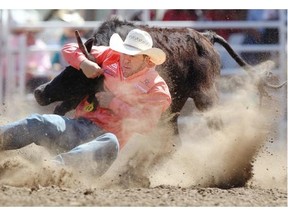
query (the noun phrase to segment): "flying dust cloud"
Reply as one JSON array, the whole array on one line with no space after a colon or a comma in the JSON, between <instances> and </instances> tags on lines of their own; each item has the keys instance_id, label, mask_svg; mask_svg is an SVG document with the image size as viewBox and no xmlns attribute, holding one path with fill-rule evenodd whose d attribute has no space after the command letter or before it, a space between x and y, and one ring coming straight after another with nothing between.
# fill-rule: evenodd
<instances>
[{"instance_id":1,"label":"flying dust cloud","mask_svg":"<svg viewBox=\"0 0 288 216\"><path fill-rule=\"evenodd\" d=\"M271 97L263 97L260 107L258 91L253 80L241 77L242 85L235 86L231 80L222 81L221 85L226 86L226 91L221 92L219 105L205 114L194 111L188 115L181 117L178 122L181 130L181 146L174 151L169 139L169 132L160 130L154 132L151 139L144 139L140 141L141 136L137 137L125 147L119 161L106 174L103 181L105 186L113 184L119 185L119 182L125 186L133 186L146 185L149 178L150 186L169 185L184 187L194 186L227 188L240 186L257 184L263 187L281 187L286 188L287 177L286 116L286 98L285 89L267 89ZM223 128L219 130L208 129L206 119L217 115L223 122ZM165 145L155 138L166 139ZM169 151L175 152L172 154L165 155ZM259 71L260 75L265 74ZM162 155L164 159L160 160Z\"/></svg>"},{"instance_id":2,"label":"flying dust cloud","mask_svg":"<svg viewBox=\"0 0 288 216\"><path fill-rule=\"evenodd\" d=\"M103 188L112 187L154 187L162 185L168 185L184 187L215 187L226 188L242 186L249 184L265 187L286 187L287 176L286 117L286 108L283 102L286 98L285 89L269 90L272 97L263 99L262 106L259 106L259 100L258 93L253 86L248 83L235 87L232 83L233 90L227 90L221 91L219 105L209 112L203 113L197 112L191 101L187 101L187 109L194 111L180 116L179 121L181 143L176 139L171 138L169 128L160 128L153 131L149 137L135 136L124 148L118 158L107 172L102 177L96 179L83 173L56 166L50 163L51 154L42 147L33 144L19 150L0 152L0 185L24 186L33 187L56 185L62 187L79 187L79 186ZM206 119L217 115L223 122L222 130L214 130L207 127ZM219 82L224 86L232 85L228 80ZM1 124L8 123L2 114ZM31 112L31 103L27 112Z\"/></svg>"}]
</instances>

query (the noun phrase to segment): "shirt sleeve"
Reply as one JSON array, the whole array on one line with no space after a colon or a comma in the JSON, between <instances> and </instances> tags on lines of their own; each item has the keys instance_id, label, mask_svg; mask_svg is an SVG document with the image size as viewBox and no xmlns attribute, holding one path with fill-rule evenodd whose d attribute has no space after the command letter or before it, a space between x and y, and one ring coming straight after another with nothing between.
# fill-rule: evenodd
<instances>
[{"instance_id":1,"label":"shirt sleeve","mask_svg":"<svg viewBox=\"0 0 288 216\"><path fill-rule=\"evenodd\" d=\"M67 62L70 65L79 70L81 62L87 59L80 49L78 48L78 44L76 43L67 43L69 44L65 44L62 49L61 52L64 58ZM96 61L97 64L101 65L106 56L109 51L109 47L101 46L93 46L91 52L91 54L95 57Z\"/></svg>"}]
</instances>

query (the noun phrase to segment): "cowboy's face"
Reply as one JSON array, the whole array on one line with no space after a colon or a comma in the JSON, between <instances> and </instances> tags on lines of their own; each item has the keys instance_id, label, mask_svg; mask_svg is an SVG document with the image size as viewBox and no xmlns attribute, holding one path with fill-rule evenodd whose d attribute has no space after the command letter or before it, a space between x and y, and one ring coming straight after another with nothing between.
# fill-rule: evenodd
<instances>
[{"instance_id":1,"label":"cowboy's face","mask_svg":"<svg viewBox=\"0 0 288 216\"><path fill-rule=\"evenodd\" d=\"M124 77L128 77L142 70L147 67L148 67L149 63L149 57L145 55L134 55L134 56L121 53L120 58L120 63L121 67Z\"/></svg>"}]
</instances>

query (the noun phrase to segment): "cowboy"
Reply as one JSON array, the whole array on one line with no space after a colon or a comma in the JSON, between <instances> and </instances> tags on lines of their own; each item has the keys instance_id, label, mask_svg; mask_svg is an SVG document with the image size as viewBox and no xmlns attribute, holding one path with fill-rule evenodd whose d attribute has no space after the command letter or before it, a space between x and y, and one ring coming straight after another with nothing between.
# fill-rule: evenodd
<instances>
[{"instance_id":1,"label":"cowboy","mask_svg":"<svg viewBox=\"0 0 288 216\"><path fill-rule=\"evenodd\" d=\"M145 134L156 126L162 114L171 105L171 97L167 84L154 68L166 60L166 54L160 49L152 47L153 43L151 36L145 31L138 29L133 29L128 34L124 42L117 33L112 35L109 47L103 46L93 46L91 53L95 57L95 62L87 59L76 43L70 43L65 45L62 50L63 56L70 65L80 70L89 78L94 78L102 74L104 75L104 91L96 93L96 97L100 104L94 109L93 104L87 101L87 97L82 100L76 109L74 118L51 114L34 114L22 120L0 127L0 150L8 150L21 148L33 142L38 145L57 150L57 155L53 161L78 169L87 169L91 166L94 174L102 175L110 166L117 157L119 152L135 133Z\"/></svg>"}]
</instances>

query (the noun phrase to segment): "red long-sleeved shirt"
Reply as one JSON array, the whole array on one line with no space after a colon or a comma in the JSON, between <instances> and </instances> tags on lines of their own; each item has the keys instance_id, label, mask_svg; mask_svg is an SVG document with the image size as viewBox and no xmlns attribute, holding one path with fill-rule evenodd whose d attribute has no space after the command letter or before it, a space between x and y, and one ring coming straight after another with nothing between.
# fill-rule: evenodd
<instances>
[{"instance_id":1,"label":"red long-sleeved shirt","mask_svg":"<svg viewBox=\"0 0 288 216\"><path fill-rule=\"evenodd\" d=\"M107 90L114 94L115 97L112 100L108 108L99 107L94 111L86 111L85 108L89 104L85 98L76 108L76 117L83 117L92 120L93 122L107 131L114 133L118 138L121 148L125 145L131 136L135 133L143 133L147 132L157 125L162 113L171 105L171 96L167 85L163 79L154 68L147 68L127 78L124 78L120 65L120 54L112 50L108 47L100 46L93 46L91 53L95 58L97 63L104 71L104 85ZM71 43L64 46L62 50L62 53L65 59L69 64L77 69L80 69L80 65L86 58L75 43Z\"/></svg>"}]
</instances>

